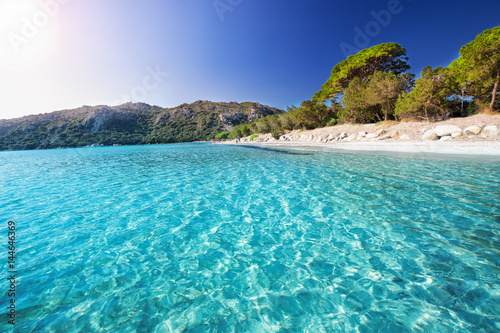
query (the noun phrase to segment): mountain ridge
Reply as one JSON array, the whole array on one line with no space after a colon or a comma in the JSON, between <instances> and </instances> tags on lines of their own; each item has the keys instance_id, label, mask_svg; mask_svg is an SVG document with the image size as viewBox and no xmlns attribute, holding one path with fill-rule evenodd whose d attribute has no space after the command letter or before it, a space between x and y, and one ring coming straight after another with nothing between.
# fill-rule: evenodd
<instances>
[{"instance_id":1,"label":"mountain ridge","mask_svg":"<svg viewBox=\"0 0 500 333\"><path fill-rule=\"evenodd\" d=\"M80 147L90 145L122 145L160 143L189 142L210 139L214 138L216 134L222 131L229 131L235 126L285 111L255 102L213 102L205 100L199 100L189 104L185 103L175 107L168 108L142 103L127 103L116 106L99 105L95 106L84 105L78 108L61 110L42 114L25 116L18 118L0 120L0 150L47 149L65 147Z\"/></svg>"}]
</instances>

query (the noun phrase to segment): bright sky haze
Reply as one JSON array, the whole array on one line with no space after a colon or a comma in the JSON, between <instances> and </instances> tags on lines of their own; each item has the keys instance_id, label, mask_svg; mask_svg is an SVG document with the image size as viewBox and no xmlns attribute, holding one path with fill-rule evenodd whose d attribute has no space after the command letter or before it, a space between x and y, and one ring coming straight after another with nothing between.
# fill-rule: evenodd
<instances>
[{"instance_id":1,"label":"bright sky haze","mask_svg":"<svg viewBox=\"0 0 500 333\"><path fill-rule=\"evenodd\" d=\"M329 77L331 69L351 52L382 43L395 42L406 48L412 72L418 75L424 66L446 66L457 57L460 47L474 39L477 34L500 24L500 0L469 1L353 0L77 0L0 0L0 119L12 118L73 108L85 105L117 105L130 101L170 107L199 100L224 101L254 101L283 109L311 97Z\"/></svg>"}]
</instances>

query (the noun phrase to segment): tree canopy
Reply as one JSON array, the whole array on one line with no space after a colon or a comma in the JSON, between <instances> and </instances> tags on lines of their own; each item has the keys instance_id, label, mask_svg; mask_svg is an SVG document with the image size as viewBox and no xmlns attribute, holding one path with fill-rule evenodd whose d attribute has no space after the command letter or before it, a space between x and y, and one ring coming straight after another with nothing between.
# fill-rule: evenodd
<instances>
[{"instance_id":1,"label":"tree canopy","mask_svg":"<svg viewBox=\"0 0 500 333\"><path fill-rule=\"evenodd\" d=\"M434 69L430 66L426 66L421 72L421 76L416 82L415 86L411 92L402 94L398 99L396 104L395 115L405 118L410 118L419 117L428 120L442 118L447 114L447 109L450 103L450 97L454 91L451 74L449 70L440 66Z\"/></svg>"},{"instance_id":2,"label":"tree canopy","mask_svg":"<svg viewBox=\"0 0 500 333\"><path fill-rule=\"evenodd\" d=\"M394 43L384 43L362 50L356 54L348 57L333 68L331 72L331 76L318 92L314 95L314 99L319 101L334 100L338 99L354 78L365 79L373 75L376 71L393 73L397 75L406 72L410 67L407 62L406 51L401 45Z\"/></svg>"},{"instance_id":3,"label":"tree canopy","mask_svg":"<svg viewBox=\"0 0 500 333\"><path fill-rule=\"evenodd\" d=\"M497 96L499 92L500 72L500 26L486 30L480 34L471 42L463 46L460 50L460 57L450 64L450 68L457 77L462 86L467 88L468 95L481 99L486 99L489 103L489 109L493 110Z\"/></svg>"},{"instance_id":4,"label":"tree canopy","mask_svg":"<svg viewBox=\"0 0 500 333\"><path fill-rule=\"evenodd\" d=\"M351 81L344 94L343 101L345 107L341 115L343 119L356 122L369 122L387 120L394 115L394 108L399 95L410 90L414 84L414 75L407 73L399 75L389 72L383 72L377 71L371 76L365 80L357 78Z\"/></svg>"}]
</instances>

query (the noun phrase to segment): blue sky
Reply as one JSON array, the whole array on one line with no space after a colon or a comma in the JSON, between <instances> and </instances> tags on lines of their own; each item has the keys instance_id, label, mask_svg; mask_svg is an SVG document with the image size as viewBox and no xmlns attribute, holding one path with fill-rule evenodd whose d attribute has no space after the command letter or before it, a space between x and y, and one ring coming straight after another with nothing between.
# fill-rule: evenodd
<instances>
[{"instance_id":1,"label":"blue sky","mask_svg":"<svg viewBox=\"0 0 500 333\"><path fill-rule=\"evenodd\" d=\"M459 48L484 30L499 25L500 0L465 1L385 0L381 1L313 0L79 0L1 0L0 8L0 118L10 118L78 107L82 105L117 104L132 100L168 107L203 99L215 101L255 101L282 109L310 98L328 78L332 67L346 57L341 45L362 48L386 42L397 42L407 49L412 72L418 75L424 66L445 66L458 56Z\"/></svg>"}]
</instances>

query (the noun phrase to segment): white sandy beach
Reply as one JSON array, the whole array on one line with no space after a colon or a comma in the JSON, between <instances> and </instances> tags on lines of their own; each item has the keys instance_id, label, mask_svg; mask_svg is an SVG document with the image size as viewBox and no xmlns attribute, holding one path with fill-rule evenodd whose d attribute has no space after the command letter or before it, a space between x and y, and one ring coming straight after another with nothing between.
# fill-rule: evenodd
<instances>
[{"instance_id":1,"label":"white sandy beach","mask_svg":"<svg viewBox=\"0 0 500 333\"><path fill-rule=\"evenodd\" d=\"M234 140L226 142L232 144L282 148L289 148L307 150L391 153L402 153L424 155L434 155L439 154L468 156L472 158L481 156L488 157L488 160L500 161L500 115L487 115L482 114L463 118L453 118L446 121L433 123L423 122L408 122L379 124L341 125L304 131L292 131L283 135L278 141L269 134L261 134L251 142L248 138L243 138L238 142ZM456 137L449 137L432 140L423 140L423 136L427 131L434 130L439 126L450 126L457 126L460 130L460 135ZM374 138L360 137L359 132L368 134L377 132L384 133ZM472 134L466 129L472 126L479 127L483 132ZM486 135L483 131L487 127L497 129L497 134Z\"/></svg>"},{"instance_id":2,"label":"white sandy beach","mask_svg":"<svg viewBox=\"0 0 500 333\"><path fill-rule=\"evenodd\" d=\"M462 155L490 157L489 160L500 161L500 142L456 142L434 142L412 141L400 142L402 141L382 142L346 142L324 143L292 142L283 142L275 141L271 142L241 143L240 145L256 146L278 148L306 150L325 151L367 152L382 153L405 153L419 155L433 155L437 154L454 155Z\"/></svg>"}]
</instances>

